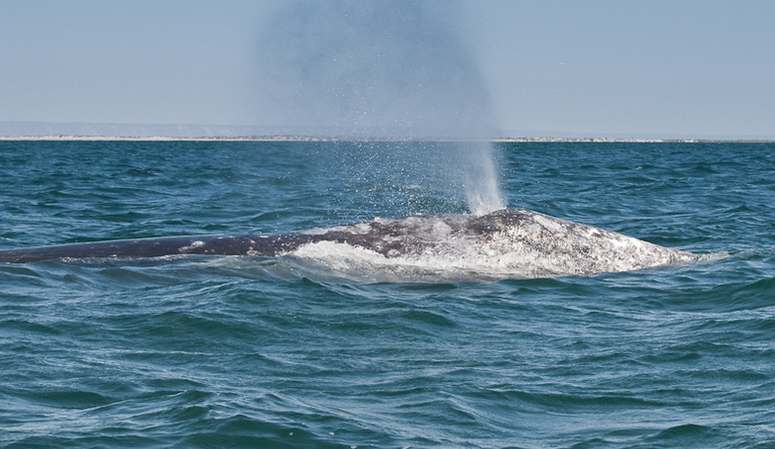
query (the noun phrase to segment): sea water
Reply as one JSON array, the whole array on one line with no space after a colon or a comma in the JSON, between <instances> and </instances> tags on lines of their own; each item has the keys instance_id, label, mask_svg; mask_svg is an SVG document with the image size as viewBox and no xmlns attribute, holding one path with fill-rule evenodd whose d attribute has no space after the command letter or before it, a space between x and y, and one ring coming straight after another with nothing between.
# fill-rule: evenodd
<instances>
[{"instance_id":1,"label":"sea water","mask_svg":"<svg viewBox=\"0 0 775 449\"><path fill-rule=\"evenodd\" d=\"M311 447L526 447L768 447L775 443L775 150L774 144L505 143L495 146L496 170L506 204L615 231L674 249L725 256L704 262L622 273L525 279L479 276L374 279L341 275L341 263L365 263L345 250L315 254L314 265L301 254L271 258L223 257L61 261L0 265L0 447ZM454 151L446 143L249 142L0 142L0 248L172 235L298 232L414 214L468 213L471 202L461 176L451 176L443 161Z\"/></svg>"}]
</instances>

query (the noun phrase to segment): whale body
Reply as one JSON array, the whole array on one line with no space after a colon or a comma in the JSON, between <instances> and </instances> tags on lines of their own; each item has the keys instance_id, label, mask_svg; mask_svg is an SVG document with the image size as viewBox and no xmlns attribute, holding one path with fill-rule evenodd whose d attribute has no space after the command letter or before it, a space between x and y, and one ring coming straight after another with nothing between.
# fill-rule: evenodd
<instances>
[{"instance_id":1,"label":"whale body","mask_svg":"<svg viewBox=\"0 0 775 449\"><path fill-rule=\"evenodd\" d=\"M690 263L700 260L703 256L654 244L618 233L521 209L504 209L485 215L420 215L397 219L377 219L359 224L306 231L292 234L196 236L121 240L40 247L0 251L0 261L21 263L61 259L132 258L196 255L291 256L319 261L339 257L366 257L371 264L423 265L429 268L442 267L473 271L481 269L501 275L520 277L535 277L559 275L590 275L603 272L629 271L665 265Z\"/></svg>"}]
</instances>

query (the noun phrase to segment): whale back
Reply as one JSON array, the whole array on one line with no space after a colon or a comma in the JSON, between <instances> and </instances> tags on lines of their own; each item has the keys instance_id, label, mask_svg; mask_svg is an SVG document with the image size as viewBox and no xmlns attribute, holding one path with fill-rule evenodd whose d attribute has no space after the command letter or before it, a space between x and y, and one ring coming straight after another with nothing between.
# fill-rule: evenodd
<instances>
[{"instance_id":1,"label":"whale back","mask_svg":"<svg viewBox=\"0 0 775 449\"><path fill-rule=\"evenodd\" d=\"M196 255L288 256L324 267L348 267L361 272L371 270L403 273L407 270L435 273L474 273L479 277L540 277L573 274L586 275L604 272L628 271L657 266L694 262L703 257L688 252L667 248L614 232L521 209L505 209L481 216L453 214L443 215L419 215L396 219L377 219L359 224L311 230L300 233L265 236L196 236L107 241L0 251L0 262L30 262L57 259L124 258Z\"/></svg>"},{"instance_id":2,"label":"whale back","mask_svg":"<svg viewBox=\"0 0 775 449\"><path fill-rule=\"evenodd\" d=\"M315 239L290 254L326 265L356 267L361 265L376 269L387 268L400 271L403 266L432 271L476 273L476 277L540 277L562 275L589 275L604 272L628 271L664 265L688 263L700 260L700 256L688 252L667 248L600 228L559 219L528 210L506 209L481 216L463 215L423 215L397 219L376 219L367 223L315 231Z\"/></svg>"}]
</instances>

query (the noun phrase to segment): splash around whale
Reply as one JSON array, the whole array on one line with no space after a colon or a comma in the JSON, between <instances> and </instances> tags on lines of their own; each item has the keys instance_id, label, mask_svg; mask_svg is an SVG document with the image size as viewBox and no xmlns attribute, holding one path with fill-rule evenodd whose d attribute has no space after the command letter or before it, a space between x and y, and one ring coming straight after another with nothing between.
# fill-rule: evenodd
<instances>
[{"instance_id":1,"label":"splash around whale","mask_svg":"<svg viewBox=\"0 0 775 449\"><path fill-rule=\"evenodd\" d=\"M619 272L702 261L710 256L668 248L610 231L522 209L504 209L484 215L420 215L397 219L379 219L352 225L310 230L293 234L227 236L191 236L109 241L0 251L0 262L26 263L39 261L108 258L140 258L200 255L244 256L284 258L309 268L344 276L375 281L387 281L480 278L534 278L573 275L587 276L605 272Z\"/></svg>"}]
</instances>

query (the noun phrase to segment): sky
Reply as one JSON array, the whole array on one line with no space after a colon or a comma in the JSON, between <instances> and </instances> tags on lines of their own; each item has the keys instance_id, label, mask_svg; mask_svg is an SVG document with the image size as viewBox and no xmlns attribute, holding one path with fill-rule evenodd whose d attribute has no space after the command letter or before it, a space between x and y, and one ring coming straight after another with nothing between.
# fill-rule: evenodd
<instances>
[{"instance_id":1,"label":"sky","mask_svg":"<svg viewBox=\"0 0 775 449\"><path fill-rule=\"evenodd\" d=\"M713 0L651 1L604 0L576 1L529 0L391 1L320 0L208 1L184 0L113 2L97 0L2 0L0 7L0 122L110 123L144 125L214 125L251 127L290 133L321 132L448 134L463 130L466 134L743 138L775 138L775 26L775 1L751 0L738 2Z\"/></svg>"}]
</instances>

